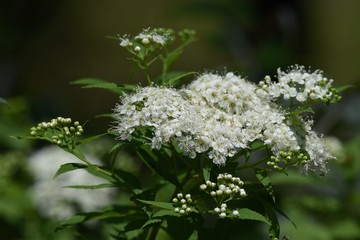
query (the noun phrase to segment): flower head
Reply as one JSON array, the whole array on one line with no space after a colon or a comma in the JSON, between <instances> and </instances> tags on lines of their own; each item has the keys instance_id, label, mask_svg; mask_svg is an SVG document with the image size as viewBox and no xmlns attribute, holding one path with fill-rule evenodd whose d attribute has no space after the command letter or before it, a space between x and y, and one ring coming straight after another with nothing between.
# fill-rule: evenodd
<instances>
[{"instance_id":1,"label":"flower head","mask_svg":"<svg viewBox=\"0 0 360 240\"><path fill-rule=\"evenodd\" d=\"M276 158L281 157L280 152L298 152L302 147L305 151L311 147L305 147L301 140L311 128L307 129L303 127L304 121L300 118L296 120L301 123L294 127L289 120L287 113L283 111L261 92L257 86L232 73L228 73L224 76L213 74L203 74L190 84L178 90L164 87L151 87L139 88L134 94L123 97L122 102L115 107L115 117L118 121L115 130L121 140L131 140L133 134L138 127L148 127L153 134L149 137L152 148L159 148L174 138L185 154L194 159L198 154L206 152L216 165L225 164L227 158L231 158L241 149L248 148L253 141L260 140L271 149ZM295 79L299 84L306 85L306 78L291 72L291 79ZM289 97L295 96L292 90L288 90ZM310 154L310 160L314 158L315 154ZM324 154L324 158L329 157Z\"/></svg>"},{"instance_id":2,"label":"flower head","mask_svg":"<svg viewBox=\"0 0 360 240\"><path fill-rule=\"evenodd\" d=\"M276 99L282 96L286 100L295 99L299 102L314 101L319 101L327 103L332 102L337 102L340 98L336 90L332 86L333 79L328 79L323 76L323 72L319 70L312 72L305 70L304 66L296 65L290 67L288 71L284 72L279 67L277 74L278 82L271 82L269 78L266 79L259 84L268 93L271 98Z\"/></svg>"}]
</instances>

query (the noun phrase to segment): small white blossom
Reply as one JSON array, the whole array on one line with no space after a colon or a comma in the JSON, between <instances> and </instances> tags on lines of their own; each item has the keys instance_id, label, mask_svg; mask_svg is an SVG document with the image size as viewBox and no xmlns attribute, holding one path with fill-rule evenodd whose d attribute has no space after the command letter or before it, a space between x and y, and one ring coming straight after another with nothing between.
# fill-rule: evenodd
<instances>
[{"instance_id":1,"label":"small white blossom","mask_svg":"<svg viewBox=\"0 0 360 240\"><path fill-rule=\"evenodd\" d=\"M131 44L130 40L127 38L121 38L120 46L125 47L132 45Z\"/></svg>"}]
</instances>

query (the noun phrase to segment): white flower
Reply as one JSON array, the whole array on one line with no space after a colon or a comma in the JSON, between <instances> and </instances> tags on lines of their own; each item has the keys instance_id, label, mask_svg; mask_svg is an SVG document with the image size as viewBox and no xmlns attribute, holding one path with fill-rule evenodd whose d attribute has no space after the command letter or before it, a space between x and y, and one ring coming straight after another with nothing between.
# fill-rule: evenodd
<instances>
[{"instance_id":1,"label":"white flower","mask_svg":"<svg viewBox=\"0 0 360 240\"><path fill-rule=\"evenodd\" d=\"M152 40L156 43L160 44L161 45L165 45L166 41L167 41L167 37L162 35L157 34L153 34L152 36Z\"/></svg>"},{"instance_id":2,"label":"white flower","mask_svg":"<svg viewBox=\"0 0 360 240\"><path fill-rule=\"evenodd\" d=\"M131 43L129 39L127 38L121 38L120 46L125 47L126 47L132 44L129 43Z\"/></svg>"},{"instance_id":3,"label":"white flower","mask_svg":"<svg viewBox=\"0 0 360 240\"><path fill-rule=\"evenodd\" d=\"M328 102L332 99L338 98L336 91L332 88L332 84L333 80L329 80L323 76L322 71L318 70L311 72L305 70L304 66L296 65L291 66L287 72L283 72L279 67L278 72L278 82L271 83L269 79L266 80L259 83L262 91L268 92L269 97L273 99L279 98L281 95L286 100L290 99L295 97L297 101L301 102L305 102L309 99L312 100Z\"/></svg>"},{"instance_id":4,"label":"white flower","mask_svg":"<svg viewBox=\"0 0 360 240\"><path fill-rule=\"evenodd\" d=\"M160 148L172 139L176 139L179 147L191 158L195 158L197 154L206 152L211 160L218 165L224 165L227 159L232 157L241 149L248 148L249 144L256 140L260 140L270 147L274 155L278 156L280 151L287 152L297 151L300 149L298 133L294 132L291 120L287 119L286 112L281 111L272 101L270 97L265 97L263 92L257 91L258 87L242 78L231 73L224 76L213 74L203 74L190 84L179 90L161 87L150 87L140 88L133 94L123 98L121 103L115 107L115 117L118 121L115 130L121 140L130 140L137 127L151 127L153 135L150 139L152 148ZM279 70L281 84L271 84L269 78L262 86L268 86L269 95L273 97L281 93L287 98L297 97L299 101L305 101L312 92L321 92L320 87L308 93L299 92L293 82L305 87L308 83L308 78L314 79L315 75L304 72L301 67L297 67L287 75Z\"/></svg>"},{"instance_id":5,"label":"white flower","mask_svg":"<svg viewBox=\"0 0 360 240\"><path fill-rule=\"evenodd\" d=\"M37 207L41 215L58 220L63 220L71 216L77 212L77 207L82 211L92 211L111 203L111 198L114 193L114 189L100 189L90 190L82 189L64 188L65 186L80 185L97 185L105 182L82 169L80 169L63 174L53 179L53 178L60 165L67 163L77 163L81 162L80 160L56 146L50 146L39 150L30 156L29 161L29 167L35 179L34 183L29 190L32 200ZM88 157L95 165L100 161L92 157Z\"/></svg>"},{"instance_id":6,"label":"white flower","mask_svg":"<svg viewBox=\"0 0 360 240\"><path fill-rule=\"evenodd\" d=\"M326 163L327 161L336 158L331 155L331 154L328 150L323 139L318 137L316 132L312 131L308 131L305 138L305 149L309 155L310 159L304 167L304 171L307 172L308 170L312 170L315 171L319 169L322 173L326 173L327 172Z\"/></svg>"}]
</instances>

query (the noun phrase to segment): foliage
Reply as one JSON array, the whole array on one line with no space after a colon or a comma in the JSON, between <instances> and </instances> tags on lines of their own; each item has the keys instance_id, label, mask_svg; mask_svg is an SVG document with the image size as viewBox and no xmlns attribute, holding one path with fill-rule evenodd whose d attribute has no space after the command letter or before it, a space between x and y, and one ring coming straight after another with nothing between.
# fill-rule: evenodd
<instances>
[{"instance_id":1,"label":"foliage","mask_svg":"<svg viewBox=\"0 0 360 240\"><path fill-rule=\"evenodd\" d=\"M94 220L101 220L112 228L112 239L201 239L235 239L240 233L246 238L256 239L268 235L272 240L280 237L280 216L289 217L278 208L270 174L282 174L294 167L299 167L306 173L313 170L326 173L326 162L334 157L327 151L322 139L312 129L312 121L307 120L312 110L312 105L318 102L334 103L340 100L337 90L331 86L332 81L324 77L321 71L309 72L297 64L285 72L278 70L278 83L267 77L258 85L252 84L232 73L222 76L215 74L203 74L187 86L182 86L184 78L196 72L170 71L186 46L195 40L195 32L187 29L177 32L171 29L150 28L133 37L126 35L120 37L120 45L130 53L130 60L143 71L149 86L141 88L137 85L112 83L98 79L83 79L73 82L86 88L100 88L119 95L122 102L116 106L112 119L114 127L101 134L81 139L86 124L60 117L31 128L31 138L49 141L80 159L83 163L68 163L61 166L54 177L80 169L106 180L106 184L69 187L88 190L115 186L129 200L97 211L79 213L61 223L56 230L61 230ZM118 140L110 150L105 159L109 164L103 166L90 162L83 149L83 145L105 136L109 135ZM140 174L117 168L116 162L124 151L130 152L144 168ZM149 70L156 61L162 65L162 73L157 77L150 76ZM267 233L256 229L268 227Z\"/></svg>"}]
</instances>

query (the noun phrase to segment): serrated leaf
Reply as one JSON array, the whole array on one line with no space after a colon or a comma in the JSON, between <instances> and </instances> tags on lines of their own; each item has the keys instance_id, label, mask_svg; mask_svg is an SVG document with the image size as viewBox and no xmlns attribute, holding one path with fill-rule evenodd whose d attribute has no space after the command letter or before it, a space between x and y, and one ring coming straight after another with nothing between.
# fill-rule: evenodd
<instances>
[{"instance_id":1,"label":"serrated leaf","mask_svg":"<svg viewBox=\"0 0 360 240\"><path fill-rule=\"evenodd\" d=\"M102 80L95 78L84 78L71 82L71 84L84 85L83 88L96 88L105 89L120 95L123 95L125 91L126 92L136 89L136 85L128 84L118 85L112 82L110 82Z\"/></svg>"},{"instance_id":2,"label":"serrated leaf","mask_svg":"<svg viewBox=\"0 0 360 240\"><path fill-rule=\"evenodd\" d=\"M267 192L268 192L271 197L273 201L274 203L276 199L275 198L274 190L273 189L270 178L268 176L267 172L261 169L256 169L255 172L257 178L265 188Z\"/></svg>"},{"instance_id":3,"label":"serrated leaf","mask_svg":"<svg viewBox=\"0 0 360 240\"><path fill-rule=\"evenodd\" d=\"M264 208L267 215L267 218L270 223L269 229L269 233L274 237L275 237L279 238L280 232L280 226L276 212L272 205L267 202L260 199L260 200L262 203Z\"/></svg>"},{"instance_id":4,"label":"serrated leaf","mask_svg":"<svg viewBox=\"0 0 360 240\"><path fill-rule=\"evenodd\" d=\"M55 178L60 175L67 172L73 171L79 169L85 169L89 166L87 164L79 163L68 163L61 165L57 172L55 174L53 178Z\"/></svg>"},{"instance_id":5,"label":"serrated leaf","mask_svg":"<svg viewBox=\"0 0 360 240\"><path fill-rule=\"evenodd\" d=\"M171 210L166 209L162 209L156 212L151 216L154 218L160 218L164 217L171 216L179 217L179 214L174 211L174 207L173 206Z\"/></svg>"},{"instance_id":6,"label":"serrated leaf","mask_svg":"<svg viewBox=\"0 0 360 240\"><path fill-rule=\"evenodd\" d=\"M243 208L238 210L239 214L238 218L240 219L247 220L254 220L264 222L270 225L270 224L267 218L259 213L250 209L246 208Z\"/></svg>"},{"instance_id":7,"label":"serrated leaf","mask_svg":"<svg viewBox=\"0 0 360 240\"><path fill-rule=\"evenodd\" d=\"M160 223L164 220L158 219L154 218L156 219L151 219L145 222L141 228L142 229L144 229L158 223Z\"/></svg>"},{"instance_id":8,"label":"serrated leaf","mask_svg":"<svg viewBox=\"0 0 360 240\"><path fill-rule=\"evenodd\" d=\"M172 203L164 202L151 201L138 199L136 200L146 204L158 207L164 209L173 210L174 208Z\"/></svg>"},{"instance_id":9,"label":"serrated leaf","mask_svg":"<svg viewBox=\"0 0 360 240\"><path fill-rule=\"evenodd\" d=\"M64 186L64 188L68 188L83 189L96 189L109 188L116 187L116 185L114 184L103 183L105 184L91 185L78 185Z\"/></svg>"}]
</instances>

